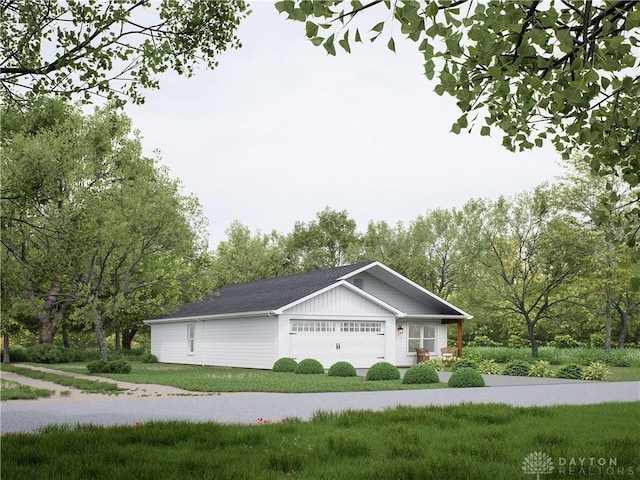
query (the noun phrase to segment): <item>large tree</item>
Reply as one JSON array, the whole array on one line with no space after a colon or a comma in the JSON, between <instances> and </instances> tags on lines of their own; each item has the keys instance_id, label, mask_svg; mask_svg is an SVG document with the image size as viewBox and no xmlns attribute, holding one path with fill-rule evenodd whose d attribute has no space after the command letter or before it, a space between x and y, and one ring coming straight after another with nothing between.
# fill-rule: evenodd
<instances>
[{"instance_id":1,"label":"large tree","mask_svg":"<svg viewBox=\"0 0 640 480\"><path fill-rule=\"evenodd\" d=\"M80 98L89 99L93 94L119 100L131 99L135 103L143 103L142 89L159 87L157 75L167 69L190 77L198 66L217 67L219 54L229 48L236 48L241 45L235 34L237 26L247 13L247 4L242 0L201 1L196 0L174 1L127 0L114 2L89 2L74 0L0 0L0 16L2 23L0 30L0 81L5 99L20 100L26 95L56 94L68 97L79 94Z\"/></svg>"},{"instance_id":2,"label":"large tree","mask_svg":"<svg viewBox=\"0 0 640 480\"><path fill-rule=\"evenodd\" d=\"M597 172L604 174L614 173L636 190L632 205L620 219L630 246L636 245L640 218L640 149L640 34L640 2L629 0L598 2L574 0L510 2L505 1L475 2L471 0L393 1L374 0L366 4L357 1L336 0L323 2L285 0L276 2L276 8L290 19L305 22L306 34L313 44L323 46L329 54L336 55L336 43L349 53L352 44L368 36L372 41L384 37L390 50L395 50L395 36L402 35L415 44L424 57L425 76L436 81L435 92L453 96L462 113L452 127L454 133L475 128L484 136L497 130L503 132L503 145L511 150L532 148L550 140L566 158L576 149L583 153L583 159Z\"/></svg>"}]
</instances>

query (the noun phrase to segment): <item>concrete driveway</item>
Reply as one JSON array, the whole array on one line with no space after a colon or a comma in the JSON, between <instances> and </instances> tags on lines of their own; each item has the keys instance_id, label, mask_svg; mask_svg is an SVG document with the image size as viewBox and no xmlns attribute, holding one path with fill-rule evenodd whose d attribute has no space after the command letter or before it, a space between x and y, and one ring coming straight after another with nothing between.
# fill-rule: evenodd
<instances>
[{"instance_id":1,"label":"concrete driveway","mask_svg":"<svg viewBox=\"0 0 640 480\"><path fill-rule=\"evenodd\" d=\"M260 418L271 420L296 417L305 420L310 419L316 411L342 411L352 409L382 410L400 405L413 406L446 405L465 403L502 403L517 406L544 406L564 404L578 405L611 402L629 402L640 401L640 382L594 382L485 375L488 387L477 388L367 392L293 394L263 393L230 393L190 396L173 393L163 394L161 390L152 396L138 395L134 398L127 396L77 395L67 398L58 396L47 399L3 402L0 415L0 431L5 432L33 432L41 427L52 424L70 424L133 425L139 422L177 420L197 422L254 423ZM449 375L441 371L441 379L445 382Z\"/></svg>"}]
</instances>

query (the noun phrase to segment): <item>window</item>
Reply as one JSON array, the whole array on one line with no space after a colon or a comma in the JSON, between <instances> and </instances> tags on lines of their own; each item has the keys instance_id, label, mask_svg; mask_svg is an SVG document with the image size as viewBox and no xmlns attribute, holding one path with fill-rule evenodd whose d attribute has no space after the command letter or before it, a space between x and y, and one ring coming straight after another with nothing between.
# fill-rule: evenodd
<instances>
[{"instance_id":1,"label":"window","mask_svg":"<svg viewBox=\"0 0 640 480\"><path fill-rule=\"evenodd\" d=\"M359 332L378 333L382 332L382 322L341 322L341 332Z\"/></svg>"},{"instance_id":2,"label":"window","mask_svg":"<svg viewBox=\"0 0 640 480\"><path fill-rule=\"evenodd\" d=\"M194 354L195 344L195 323L188 323L187 326L187 337L188 353L192 354L193 352Z\"/></svg>"},{"instance_id":3,"label":"window","mask_svg":"<svg viewBox=\"0 0 640 480\"><path fill-rule=\"evenodd\" d=\"M424 348L429 352L435 352L436 338L436 329L435 325L427 324L408 324L408 353L415 353L415 348L418 347Z\"/></svg>"},{"instance_id":4,"label":"window","mask_svg":"<svg viewBox=\"0 0 640 480\"><path fill-rule=\"evenodd\" d=\"M291 321L291 332L335 332L335 322L321 321Z\"/></svg>"}]
</instances>

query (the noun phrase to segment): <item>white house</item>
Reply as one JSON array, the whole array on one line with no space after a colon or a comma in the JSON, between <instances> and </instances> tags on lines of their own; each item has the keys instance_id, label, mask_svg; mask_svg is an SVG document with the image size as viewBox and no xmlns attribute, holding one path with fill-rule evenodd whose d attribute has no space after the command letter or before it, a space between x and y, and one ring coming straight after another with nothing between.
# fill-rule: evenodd
<instances>
[{"instance_id":1,"label":"white house","mask_svg":"<svg viewBox=\"0 0 640 480\"><path fill-rule=\"evenodd\" d=\"M447 346L447 325L454 323L458 326L458 352L462 350L462 322L472 316L378 262L369 262L231 285L211 294L201 301L185 304L176 313L144 321L151 326L151 350L160 362L269 369L278 358L291 357L296 359L315 358L327 368L337 361L348 361L357 368L366 368L379 361L386 361L398 366L408 366L416 363L416 347L424 347L432 356L439 356L442 348Z\"/></svg>"}]
</instances>

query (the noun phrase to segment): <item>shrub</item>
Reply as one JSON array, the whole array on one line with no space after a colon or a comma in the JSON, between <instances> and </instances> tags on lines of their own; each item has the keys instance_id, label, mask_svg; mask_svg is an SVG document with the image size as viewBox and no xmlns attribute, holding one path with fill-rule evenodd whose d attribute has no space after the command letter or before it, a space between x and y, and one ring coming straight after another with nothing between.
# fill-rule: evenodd
<instances>
[{"instance_id":1,"label":"shrub","mask_svg":"<svg viewBox=\"0 0 640 480\"><path fill-rule=\"evenodd\" d=\"M487 359L482 361L478 364L477 371L482 374L501 374L501 368L495 361L491 359Z\"/></svg>"},{"instance_id":2,"label":"shrub","mask_svg":"<svg viewBox=\"0 0 640 480\"><path fill-rule=\"evenodd\" d=\"M273 372L295 372L297 365L298 367L298 362L292 358L282 357L275 362L272 368Z\"/></svg>"},{"instance_id":3,"label":"shrub","mask_svg":"<svg viewBox=\"0 0 640 480\"><path fill-rule=\"evenodd\" d=\"M485 383L483 377L474 368L461 368L453 372L448 382L449 386L454 388L477 387L484 387Z\"/></svg>"},{"instance_id":4,"label":"shrub","mask_svg":"<svg viewBox=\"0 0 640 480\"><path fill-rule=\"evenodd\" d=\"M140 357L140 361L143 363L157 363L158 361L156 356L149 352L144 352Z\"/></svg>"},{"instance_id":5,"label":"shrub","mask_svg":"<svg viewBox=\"0 0 640 480\"><path fill-rule=\"evenodd\" d=\"M529 376L534 377L553 377L553 372L550 366L550 362L541 360L531 366Z\"/></svg>"},{"instance_id":6,"label":"shrub","mask_svg":"<svg viewBox=\"0 0 640 480\"><path fill-rule=\"evenodd\" d=\"M329 368L328 373L329 376L350 377L354 377L358 375L354 367L348 362L340 361L335 363Z\"/></svg>"},{"instance_id":7,"label":"shrub","mask_svg":"<svg viewBox=\"0 0 640 480\"><path fill-rule=\"evenodd\" d=\"M562 367L557 371L555 376L558 378L573 379L582 379L583 375L583 369L579 365L571 364L570 365L566 365Z\"/></svg>"},{"instance_id":8,"label":"shrub","mask_svg":"<svg viewBox=\"0 0 640 480\"><path fill-rule=\"evenodd\" d=\"M397 367L388 362L378 362L371 366L366 375L366 380L374 381L385 380L391 380L400 379L400 373Z\"/></svg>"},{"instance_id":9,"label":"shrub","mask_svg":"<svg viewBox=\"0 0 640 480\"><path fill-rule=\"evenodd\" d=\"M123 374L130 373L131 369L131 364L124 360L118 360L110 361L106 362L102 360L97 360L87 364L87 368L90 373L116 373Z\"/></svg>"},{"instance_id":10,"label":"shrub","mask_svg":"<svg viewBox=\"0 0 640 480\"><path fill-rule=\"evenodd\" d=\"M321 363L315 359L307 358L309 359L304 359L299 362L295 369L296 374L324 374L324 369Z\"/></svg>"},{"instance_id":11,"label":"shrub","mask_svg":"<svg viewBox=\"0 0 640 480\"><path fill-rule=\"evenodd\" d=\"M464 348L463 357L466 361L467 360L473 361L477 363L483 360L482 350L491 350L489 349L481 349L469 347L465 349Z\"/></svg>"},{"instance_id":12,"label":"shrub","mask_svg":"<svg viewBox=\"0 0 640 480\"><path fill-rule=\"evenodd\" d=\"M529 376L530 370L530 366L526 362L518 360L514 360L506 365L502 375L517 376Z\"/></svg>"},{"instance_id":13,"label":"shrub","mask_svg":"<svg viewBox=\"0 0 640 480\"><path fill-rule=\"evenodd\" d=\"M444 367L444 364L441 359L435 358L434 359L430 359L426 362L422 364L425 365L431 366L434 370L438 371L442 371Z\"/></svg>"},{"instance_id":14,"label":"shrub","mask_svg":"<svg viewBox=\"0 0 640 480\"><path fill-rule=\"evenodd\" d=\"M439 377L435 369L426 363L422 364L418 364L413 366L407 370L403 378L403 384L420 384L439 383Z\"/></svg>"},{"instance_id":15,"label":"shrub","mask_svg":"<svg viewBox=\"0 0 640 480\"><path fill-rule=\"evenodd\" d=\"M603 381L608 381L609 377L609 371L606 364L599 362L594 362L587 366L584 370L582 377L584 380Z\"/></svg>"},{"instance_id":16,"label":"shrub","mask_svg":"<svg viewBox=\"0 0 640 480\"><path fill-rule=\"evenodd\" d=\"M64 363L68 361L65 350L60 346L49 344L40 344L27 348L27 354L30 361L38 363Z\"/></svg>"},{"instance_id":17,"label":"shrub","mask_svg":"<svg viewBox=\"0 0 640 480\"><path fill-rule=\"evenodd\" d=\"M10 347L9 351L10 357L10 362L27 362L31 361L28 350L25 347L17 346ZM4 351L1 352L4 353ZM3 354L1 357L2 358Z\"/></svg>"},{"instance_id":18,"label":"shrub","mask_svg":"<svg viewBox=\"0 0 640 480\"><path fill-rule=\"evenodd\" d=\"M463 368L467 368L476 369L477 365L474 361L466 359L462 359L458 360L453 364L452 371L456 371L459 369Z\"/></svg>"}]
</instances>

